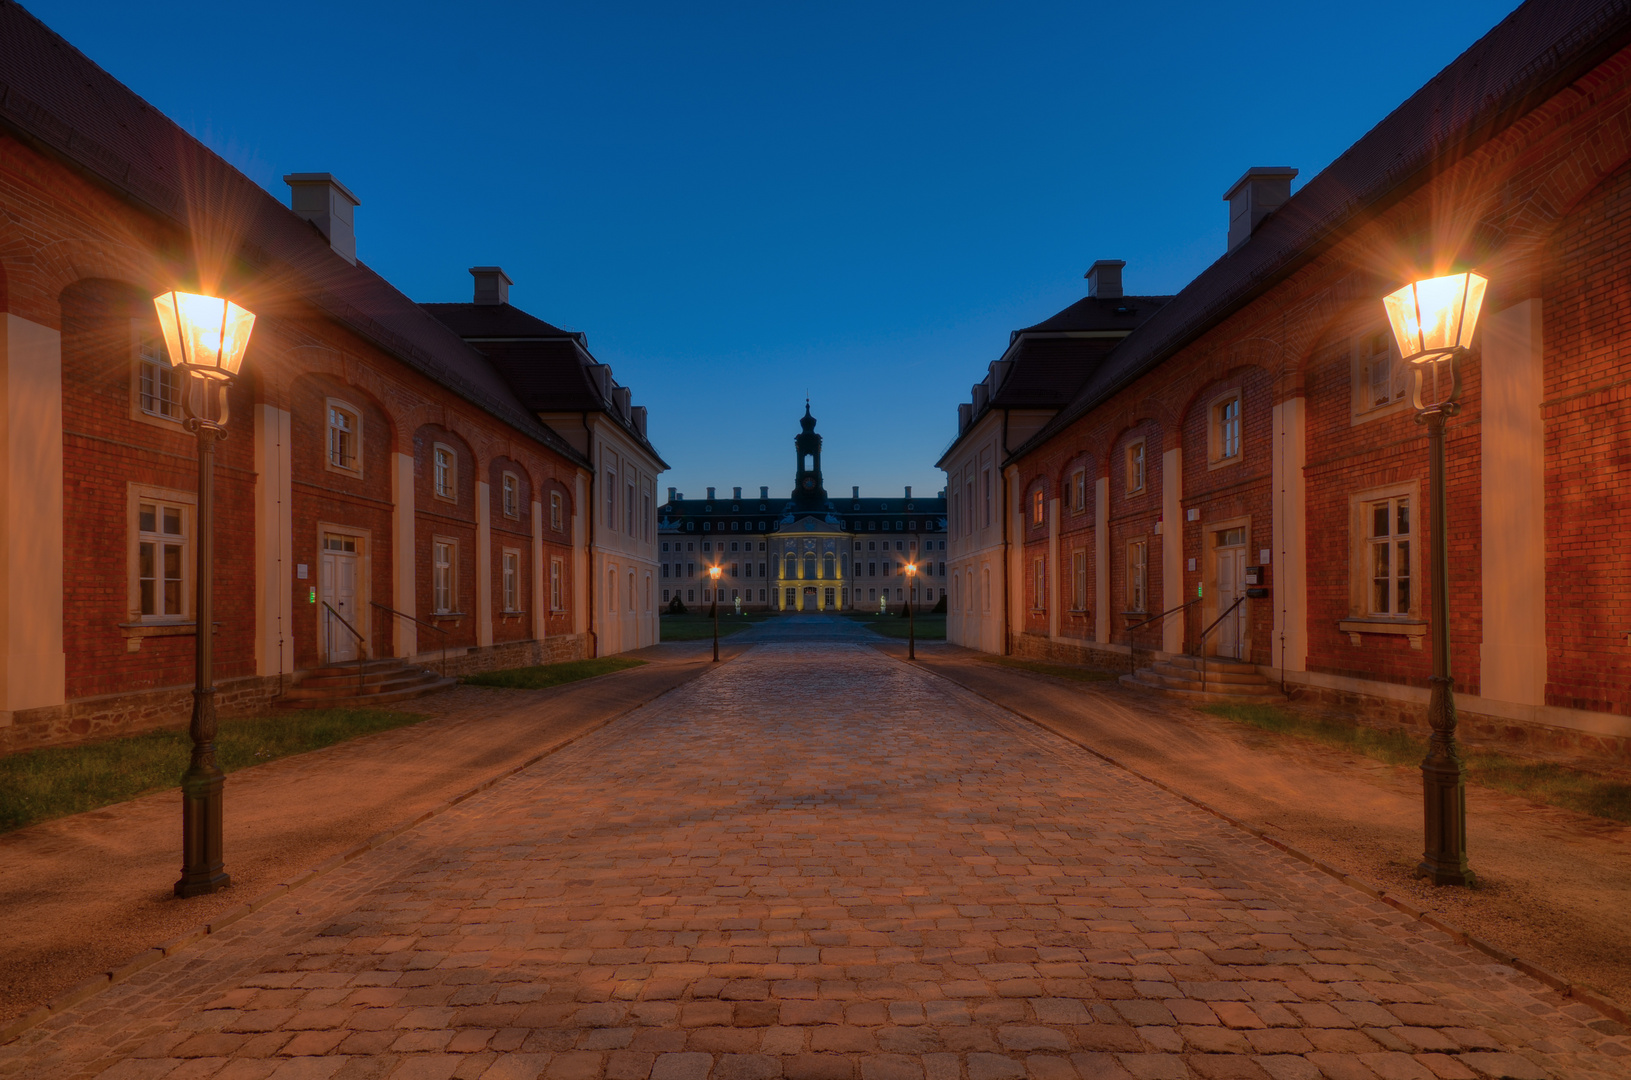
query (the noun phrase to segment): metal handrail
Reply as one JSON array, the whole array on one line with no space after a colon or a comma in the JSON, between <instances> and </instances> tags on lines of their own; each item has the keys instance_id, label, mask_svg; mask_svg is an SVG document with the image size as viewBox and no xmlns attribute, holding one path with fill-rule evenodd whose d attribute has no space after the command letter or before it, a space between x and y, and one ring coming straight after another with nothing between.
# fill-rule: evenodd
<instances>
[{"instance_id":1,"label":"metal handrail","mask_svg":"<svg viewBox=\"0 0 1631 1080\"><path fill-rule=\"evenodd\" d=\"M358 643L358 665L359 697L364 693L364 667L366 659L364 646L366 638L326 601L322 601L322 606L328 614L340 621L342 625L354 635Z\"/></svg>"},{"instance_id":2,"label":"metal handrail","mask_svg":"<svg viewBox=\"0 0 1631 1080\"><path fill-rule=\"evenodd\" d=\"M446 668L447 646L446 639L451 633L443 628L410 615L376 601L370 601L371 606L375 607L399 617L407 619L415 624L429 628L443 635L442 648L442 661L441 665L443 678L447 677Z\"/></svg>"},{"instance_id":3,"label":"metal handrail","mask_svg":"<svg viewBox=\"0 0 1631 1080\"><path fill-rule=\"evenodd\" d=\"M1204 651L1204 643L1207 637L1216 627L1248 598L1246 595L1241 595L1200 634L1197 644L1197 650L1201 664L1202 684L1201 693L1206 693L1206 657Z\"/></svg>"},{"instance_id":4,"label":"metal handrail","mask_svg":"<svg viewBox=\"0 0 1631 1080\"><path fill-rule=\"evenodd\" d=\"M1197 597L1185 603L1163 612L1127 626L1124 631L1129 649L1129 674L1136 672L1136 660L1134 656L1134 643L1131 636L1133 631L1152 622L1163 619L1172 614L1181 611L1198 602L1201 598Z\"/></svg>"}]
</instances>

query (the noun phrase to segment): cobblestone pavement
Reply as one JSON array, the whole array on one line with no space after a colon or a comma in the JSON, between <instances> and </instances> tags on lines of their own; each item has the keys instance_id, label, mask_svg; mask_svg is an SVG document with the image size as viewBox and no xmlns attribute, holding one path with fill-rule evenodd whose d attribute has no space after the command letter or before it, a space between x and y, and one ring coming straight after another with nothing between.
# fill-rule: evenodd
<instances>
[{"instance_id":1,"label":"cobblestone pavement","mask_svg":"<svg viewBox=\"0 0 1631 1080\"><path fill-rule=\"evenodd\" d=\"M1631 1075L1629 1040L1610 1022L1145 783L935 677L858 645L765 644L661 699L0 1048L0 1077L179 1080L524 1078L966 1080L1208 1077L1347 1078L1620 1077Z\"/></svg>"}]
</instances>

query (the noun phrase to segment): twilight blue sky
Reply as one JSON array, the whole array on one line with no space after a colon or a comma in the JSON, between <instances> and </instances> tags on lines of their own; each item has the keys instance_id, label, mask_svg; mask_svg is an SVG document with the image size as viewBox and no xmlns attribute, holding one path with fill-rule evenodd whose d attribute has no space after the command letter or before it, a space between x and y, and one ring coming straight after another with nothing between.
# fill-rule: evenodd
<instances>
[{"instance_id":1,"label":"twilight blue sky","mask_svg":"<svg viewBox=\"0 0 1631 1080\"><path fill-rule=\"evenodd\" d=\"M1513 8L1514 0L1417 0L1405 36L1381 8L1259 0L1255 3L584 4L377 2L302 4L24 0L47 24L286 203L285 172L332 171L358 195L358 255L417 301L468 300L471 265L499 263L515 281L511 302L561 326L587 331L591 349L651 412L651 437L674 469L662 481L698 497L706 484L791 490L795 426L808 389L821 424L828 489L893 495L903 483L933 493L944 480L932 465L954 432L955 410L1015 328L1037 322L1084 295L1083 271L1097 258L1124 258L1129 292L1175 292L1224 251L1226 188L1250 165L1294 165L1305 182Z\"/></svg>"}]
</instances>

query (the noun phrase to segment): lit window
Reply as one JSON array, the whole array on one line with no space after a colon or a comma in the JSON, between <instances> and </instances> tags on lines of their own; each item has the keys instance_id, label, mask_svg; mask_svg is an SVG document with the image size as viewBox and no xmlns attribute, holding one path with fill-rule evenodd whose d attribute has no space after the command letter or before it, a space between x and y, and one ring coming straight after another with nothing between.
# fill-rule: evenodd
<instances>
[{"instance_id":1,"label":"lit window","mask_svg":"<svg viewBox=\"0 0 1631 1080\"><path fill-rule=\"evenodd\" d=\"M514 474L506 472L502 477L502 507L504 515L514 518L519 516L519 484L518 477Z\"/></svg>"},{"instance_id":2,"label":"lit window","mask_svg":"<svg viewBox=\"0 0 1631 1080\"><path fill-rule=\"evenodd\" d=\"M434 474L434 490L438 497L450 500L456 500L457 492L457 457L453 448L437 443L433 448Z\"/></svg>"},{"instance_id":3,"label":"lit window","mask_svg":"<svg viewBox=\"0 0 1631 1080\"><path fill-rule=\"evenodd\" d=\"M1045 521L1045 510L1044 493L1040 488L1033 492L1032 503L1032 524L1039 526Z\"/></svg>"},{"instance_id":4,"label":"lit window","mask_svg":"<svg viewBox=\"0 0 1631 1080\"><path fill-rule=\"evenodd\" d=\"M520 556L518 552L504 551L503 556L502 578L504 610L508 612L520 611Z\"/></svg>"},{"instance_id":5,"label":"lit window","mask_svg":"<svg viewBox=\"0 0 1631 1080\"><path fill-rule=\"evenodd\" d=\"M1126 449L1126 493L1131 494L1143 491L1146 480L1145 441L1140 439L1129 444Z\"/></svg>"},{"instance_id":6,"label":"lit window","mask_svg":"<svg viewBox=\"0 0 1631 1080\"><path fill-rule=\"evenodd\" d=\"M450 613L454 611L455 587L456 547L454 542L449 540L434 540L433 545L433 605L435 613Z\"/></svg>"},{"instance_id":7,"label":"lit window","mask_svg":"<svg viewBox=\"0 0 1631 1080\"><path fill-rule=\"evenodd\" d=\"M328 463L333 469L361 474L360 446L360 419L357 412L339 403L330 401L328 405Z\"/></svg>"},{"instance_id":8,"label":"lit window","mask_svg":"<svg viewBox=\"0 0 1631 1080\"><path fill-rule=\"evenodd\" d=\"M1371 590L1370 588L1369 613L1380 615L1404 615L1409 613L1412 601L1410 569L1411 528L1410 501L1406 496L1373 502L1368 505Z\"/></svg>"},{"instance_id":9,"label":"lit window","mask_svg":"<svg viewBox=\"0 0 1631 1080\"><path fill-rule=\"evenodd\" d=\"M182 419L177 371L166 361L161 341L155 337L142 337L138 344L139 392L140 407L144 413L170 420L178 421Z\"/></svg>"},{"instance_id":10,"label":"lit window","mask_svg":"<svg viewBox=\"0 0 1631 1080\"><path fill-rule=\"evenodd\" d=\"M140 502L138 506L137 582L139 615L144 618L160 618L179 617L185 613L186 533L187 512L183 506L156 502Z\"/></svg>"}]
</instances>

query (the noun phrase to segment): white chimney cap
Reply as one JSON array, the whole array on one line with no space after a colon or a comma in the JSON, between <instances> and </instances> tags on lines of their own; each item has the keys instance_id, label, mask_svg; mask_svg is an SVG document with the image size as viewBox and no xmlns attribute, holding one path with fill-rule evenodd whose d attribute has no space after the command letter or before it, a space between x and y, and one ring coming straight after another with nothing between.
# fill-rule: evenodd
<instances>
[{"instance_id":1,"label":"white chimney cap","mask_svg":"<svg viewBox=\"0 0 1631 1080\"><path fill-rule=\"evenodd\" d=\"M333 250L352 265L356 264L356 248L353 211L361 202L330 173L292 173L282 177L291 189L290 207L298 216L315 224L329 240Z\"/></svg>"},{"instance_id":2,"label":"white chimney cap","mask_svg":"<svg viewBox=\"0 0 1631 1080\"><path fill-rule=\"evenodd\" d=\"M473 302L478 305L502 305L508 303L508 288L513 282L501 268L496 266L480 266L468 268L474 279L474 293Z\"/></svg>"}]
</instances>

